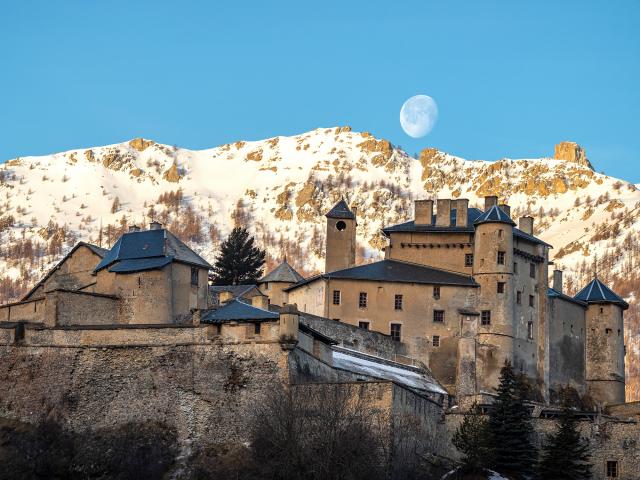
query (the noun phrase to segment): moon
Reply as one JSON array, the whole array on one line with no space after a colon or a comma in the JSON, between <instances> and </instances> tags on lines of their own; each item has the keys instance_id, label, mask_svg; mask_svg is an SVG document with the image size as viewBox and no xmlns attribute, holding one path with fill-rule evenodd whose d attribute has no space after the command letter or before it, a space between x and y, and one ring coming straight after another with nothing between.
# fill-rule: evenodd
<instances>
[{"instance_id":1,"label":"moon","mask_svg":"<svg viewBox=\"0 0 640 480\"><path fill-rule=\"evenodd\" d=\"M429 96L425 95L416 95L405 101L400 111L400 123L406 134L414 138L420 138L425 136L433 129L438 118L438 109L435 100Z\"/></svg>"}]
</instances>

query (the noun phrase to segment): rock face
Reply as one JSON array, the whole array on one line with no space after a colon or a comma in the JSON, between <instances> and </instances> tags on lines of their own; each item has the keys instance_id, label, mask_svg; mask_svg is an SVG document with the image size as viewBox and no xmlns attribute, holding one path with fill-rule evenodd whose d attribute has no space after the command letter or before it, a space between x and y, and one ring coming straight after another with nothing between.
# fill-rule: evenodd
<instances>
[{"instance_id":1,"label":"rock face","mask_svg":"<svg viewBox=\"0 0 640 480\"><path fill-rule=\"evenodd\" d=\"M559 160L563 160L576 163L582 165L587 166L592 169L593 168L586 156L586 151L581 146L574 142L565 141L555 145L554 159Z\"/></svg>"}]
</instances>

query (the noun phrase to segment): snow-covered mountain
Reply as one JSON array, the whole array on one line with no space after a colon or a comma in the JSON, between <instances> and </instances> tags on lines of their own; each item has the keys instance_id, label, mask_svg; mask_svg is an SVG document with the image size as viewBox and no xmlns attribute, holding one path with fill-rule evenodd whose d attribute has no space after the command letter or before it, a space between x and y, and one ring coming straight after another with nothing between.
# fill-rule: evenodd
<instances>
[{"instance_id":1,"label":"snow-covered mountain","mask_svg":"<svg viewBox=\"0 0 640 480\"><path fill-rule=\"evenodd\" d=\"M248 142L240 141L210 149L195 151L138 139L119 144L75 150L50 155L9 160L0 167L0 272L2 301L18 295L61 257L79 239L108 246L130 224L146 225L153 217L164 223L208 259L213 261L218 244L236 224L248 225L268 251L271 264L284 256L307 275L323 266L324 215L342 195L358 212L359 261L380 257L384 242L379 228L412 218L412 199L432 197L470 198L470 205L481 205L483 195L494 194L511 205L513 218L527 213L535 215L537 235L554 246L551 255L557 266L565 270L569 290L576 290L595 269L635 305L634 292L639 283L636 266L640 260L640 192L636 185L595 172L580 147L567 142L557 145L554 158L483 161L469 161L428 147L416 160L385 140L344 127L318 129L295 136ZM640 344L631 338L628 346L640 356ZM633 319L629 332L638 333L637 323Z\"/></svg>"}]
</instances>

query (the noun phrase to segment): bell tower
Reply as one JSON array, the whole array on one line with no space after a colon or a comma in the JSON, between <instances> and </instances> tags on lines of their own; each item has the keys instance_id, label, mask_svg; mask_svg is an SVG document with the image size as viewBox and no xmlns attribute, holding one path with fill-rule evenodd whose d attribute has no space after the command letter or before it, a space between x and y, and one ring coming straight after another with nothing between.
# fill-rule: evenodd
<instances>
[{"instance_id":1,"label":"bell tower","mask_svg":"<svg viewBox=\"0 0 640 480\"><path fill-rule=\"evenodd\" d=\"M326 215L327 220L326 239L326 245L325 272L330 272L349 268L355 265L355 251L356 243L355 239L356 227L356 216L342 198Z\"/></svg>"}]
</instances>

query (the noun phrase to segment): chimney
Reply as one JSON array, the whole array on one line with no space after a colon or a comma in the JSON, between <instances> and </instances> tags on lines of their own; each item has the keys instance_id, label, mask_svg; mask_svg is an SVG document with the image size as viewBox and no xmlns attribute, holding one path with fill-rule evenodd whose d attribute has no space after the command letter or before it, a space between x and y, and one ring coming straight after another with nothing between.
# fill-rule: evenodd
<instances>
[{"instance_id":1,"label":"chimney","mask_svg":"<svg viewBox=\"0 0 640 480\"><path fill-rule=\"evenodd\" d=\"M563 283L563 273L561 270L555 269L553 273L553 282L552 286L553 290L558 291L556 292L562 293Z\"/></svg>"},{"instance_id":2,"label":"chimney","mask_svg":"<svg viewBox=\"0 0 640 480\"><path fill-rule=\"evenodd\" d=\"M498 200L497 196L485 196L485 203L484 210L485 212L495 205L497 205L497 200Z\"/></svg>"},{"instance_id":3,"label":"chimney","mask_svg":"<svg viewBox=\"0 0 640 480\"><path fill-rule=\"evenodd\" d=\"M511 215L511 210L509 205L507 204L499 204L500 209L506 213L510 218Z\"/></svg>"},{"instance_id":4,"label":"chimney","mask_svg":"<svg viewBox=\"0 0 640 480\"><path fill-rule=\"evenodd\" d=\"M530 235L533 235L533 221L534 221L533 217L529 216L524 216L519 218L519 229L524 232Z\"/></svg>"},{"instance_id":5,"label":"chimney","mask_svg":"<svg viewBox=\"0 0 640 480\"><path fill-rule=\"evenodd\" d=\"M269 300L267 296L263 295L257 295L251 298L251 303L253 307L259 308L265 310L269 310Z\"/></svg>"},{"instance_id":6,"label":"chimney","mask_svg":"<svg viewBox=\"0 0 640 480\"><path fill-rule=\"evenodd\" d=\"M436 226L450 226L451 222L450 214L451 214L451 199L437 199Z\"/></svg>"},{"instance_id":7,"label":"chimney","mask_svg":"<svg viewBox=\"0 0 640 480\"><path fill-rule=\"evenodd\" d=\"M468 219L468 207L469 199L458 199L456 202L456 227L467 227Z\"/></svg>"},{"instance_id":8,"label":"chimney","mask_svg":"<svg viewBox=\"0 0 640 480\"><path fill-rule=\"evenodd\" d=\"M161 223L154 220L149 225L149 230L157 230L161 229L162 225Z\"/></svg>"},{"instance_id":9,"label":"chimney","mask_svg":"<svg viewBox=\"0 0 640 480\"><path fill-rule=\"evenodd\" d=\"M131 225L128 231L131 232L136 232L140 231L140 227L139 227L136 225Z\"/></svg>"},{"instance_id":10,"label":"chimney","mask_svg":"<svg viewBox=\"0 0 640 480\"><path fill-rule=\"evenodd\" d=\"M414 221L415 225L432 225L433 219L433 200L415 200L414 205L415 215Z\"/></svg>"}]
</instances>

